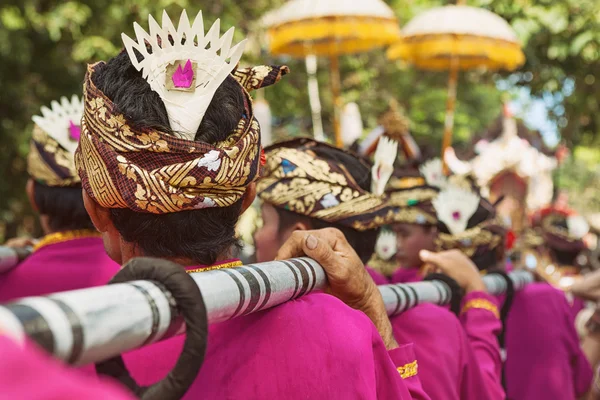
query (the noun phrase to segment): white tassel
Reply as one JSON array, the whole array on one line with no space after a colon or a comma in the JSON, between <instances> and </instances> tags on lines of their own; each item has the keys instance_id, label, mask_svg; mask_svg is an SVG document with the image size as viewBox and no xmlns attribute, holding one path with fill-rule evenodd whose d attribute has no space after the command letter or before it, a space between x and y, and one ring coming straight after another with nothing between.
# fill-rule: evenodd
<instances>
[{"instance_id":1,"label":"white tassel","mask_svg":"<svg viewBox=\"0 0 600 400\"><path fill-rule=\"evenodd\" d=\"M439 158L434 158L422 164L419 168L420 173L423 175L428 185L433 187L442 188L446 185L447 181L446 177L443 171L443 167L442 162Z\"/></svg>"},{"instance_id":2,"label":"white tassel","mask_svg":"<svg viewBox=\"0 0 600 400\"><path fill-rule=\"evenodd\" d=\"M395 233L391 231L382 229L378 236L375 247L375 251L379 259L386 261L389 260L396 254L397 250L397 238Z\"/></svg>"},{"instance_id":3,"label":"white tassel","mask_svg":"<svg viewBox=\"0 0 600 400\"><path fill-rule=\"evenodd\" d=\"M374 164L371 171L372 175L372 179L371 192L376 195L379 196L383 195L387 184L392 175L394 167L393 166L397 156L398 143L394 140L384 135L379 138L379 140L374 159Z\"/></svg>"}]
</instances>

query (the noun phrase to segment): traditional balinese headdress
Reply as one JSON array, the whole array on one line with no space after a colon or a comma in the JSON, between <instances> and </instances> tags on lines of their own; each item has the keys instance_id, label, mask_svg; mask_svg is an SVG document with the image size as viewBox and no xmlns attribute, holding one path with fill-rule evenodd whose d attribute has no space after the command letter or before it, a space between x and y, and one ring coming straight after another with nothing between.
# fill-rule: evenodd
<instances>
[{"instance_id":1,"label":"traditional balinese headdress","mask_svg":"<svg viewBox=\"0 0 600 400\"><path fill-rule=\"evenodd\" d=\"M437 220L435 211L433 208L432 201L438 194L439 188L432 186L427 182L425 177L416 169L396 168L392 177L386 189L390 206L397 208L395 213L388 223L405 223L423 225L437 225Z\"/></svg>"},{"instance_id":2,"label":"traditional balinese headdress","mask_svg":"<svg viewBox=\"0 0 600 400\"><path fill-rule=\"evenodd\" d=\"M377 228L385 224L385 219L392 211L384 196L379 196L361 188L343 164L334 156L321 155L325 153L355 156L345 151L308 138L300 138L276 144L265 148L267 162L257 186L259 197L264 201L277 207L302 215L333 223L340 224L361 231ZM365 161L365 168L371 167Z\"/></svg>"},{"instance_id":3,"label":"traditional balinese headdress","mask_svg":"<svg viewBox=\"0 0 600 400\"><path fill-rule=\"evenodd\" d=\"M118 107L94 85L93 76L103 63L89 65L84 84L85 115L83 119L81 143L76 156L76 164L85 190L99 204L108 208L128 208L135 211L159 214L212 207L230 206L242 197L247 186L257 178L261 156L260 145L260 128L254 116L249 91L273 84L289 71L286 67L262 66L245 69L235 69L243 50L243 42L232 47L233 28L219 37L220 24L218 19L205 35L201 12L191 24L184 10L176 29L167 14L163 13L162 26L149 16L150 33L145 32L138 24L134 25L137 42L123 34L124 44L133 66L140 71L151 87L161 98L165 105L173 134L153 129L136 129L128 124L127 117L118 112ZM244 112L236 128L225 141L213 144L193 141L214 94L224 80L231 76L239 85L244 97Z\"/></svg>"},{"instance_id":4,"label":"traditional balinese headdress","mask_svg":"<svg viewBox=\"0 0 600 400\"><path fill-rule=\"evenodd\" d=\"M41 108L42 116L33 116L32 118L35 123L28 158L28 173L34 180L49 186L72 186L80 184L80 180L77 174L74 162L74 154L80 138L80 123L83 112L83 102L74 94L70 100L65 97L61 98L60 102L52 101L50 109L45 106Z\"/></svg>"},{"instance_id":5,"label":"traditional balinese headdress","mask_svg":"<svg viewBox=\"0 0 600 400\"><path fill-rule=\"evenodd\" d=\"M576 253L585 249L586 245L583 239L590 229L589 225L585 218L571 210L557 208L552 206L537 211L532 217L532 226L539 231L547 246L555 250Z\"/></svg>"},{"instance_id":6,"label":"traditional balinese headdress","mask_svg":"<svg viewBox=\"0 0 600 400\"><path fill-rule=\"evenodd\" d=\"M506 230L497 217L494 206L486 200L471 191L448 184L432 202L437 214L439 232L436 241L437 251L458 249L473 259L480 269L485 269L490 265L482 265L481 258L504 244Z\"/></svg>"}]
</instances>

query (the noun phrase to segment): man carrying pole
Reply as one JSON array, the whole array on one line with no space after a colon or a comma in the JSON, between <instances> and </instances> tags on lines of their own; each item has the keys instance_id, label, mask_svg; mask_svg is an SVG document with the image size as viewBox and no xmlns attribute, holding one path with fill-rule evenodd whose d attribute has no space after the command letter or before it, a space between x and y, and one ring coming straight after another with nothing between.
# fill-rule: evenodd
<instances>
[{"instance_id":1,"label":"man carrying pole","mask_svg":"<svg viewBox=\"0 0 600 400\"><path fill-rule=\"evenodd\" d=\"M192 22L183 12L177 30L167 15L163 14L162 27L150 18L150 35L136 24L137 42L123 35L126 50L108 62L89 66L84 85L84 113L82 139L75 159L83 185L86 209L103 237L108 254L120 264L141 255L170 259L194 272L237 267L242 263L233 258L236 245L235 226L239 216L253 201L261 160L260 129L254 117L248 91L270 85L287 72L287 68L274 67L236 68L244 43L231 47L233 29L220 38L218 21L204 36L201 14ZM411 397L396 368L405 364L406 355L380 323L383 340L370 320L333 297L323 294L313 294L264 312L239 317L210 327L210 339L203 369L184 398L221 399L225 398L406 399ZM125 363L135 379L143 385L155 382L172 368L184 341L178 337L126 354Z\"/></svg>"}]
</instances>

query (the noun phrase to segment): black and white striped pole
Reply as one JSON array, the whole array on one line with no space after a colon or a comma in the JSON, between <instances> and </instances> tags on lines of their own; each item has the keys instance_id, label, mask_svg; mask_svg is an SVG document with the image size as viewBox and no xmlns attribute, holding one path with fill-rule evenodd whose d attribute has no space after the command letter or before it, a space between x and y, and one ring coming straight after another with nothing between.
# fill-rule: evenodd
<instances>
[{"instance_id":1,"label":"black and white striped pole","mask_svg":"<svg viewBox=\"0 0 600 400\"><path fill-rule=\"evenodd\" d=\"M127 351L183 333L184 325L174 317L173 298L162 285L149 281L133 281L118 284L53 294L48 296L25 298L12 303L0 306L0 331L21 341L28 336L53 355L74 365L82 365L107 359ZM311 258L294 259L191 274L202 294L206 308L209 325L276 306L314 291L324 289L326 285L326 275L322 267ZM451 299L451 290L445 282L429 281L406 284L379 286L389 315L394 315L422 303L447 304ZM492 294L500 294L507 288L503 277L485 276L484 281ZM524 270L510 274L516 290L532 280L532 275Z\"/></svg>"}]
</instances>

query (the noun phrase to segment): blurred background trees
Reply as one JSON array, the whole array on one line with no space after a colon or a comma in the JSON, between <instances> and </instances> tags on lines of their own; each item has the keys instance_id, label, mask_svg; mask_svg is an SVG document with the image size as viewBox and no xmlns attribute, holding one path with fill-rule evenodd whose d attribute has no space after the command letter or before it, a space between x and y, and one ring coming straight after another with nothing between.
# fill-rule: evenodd
<instances>
[{"instance_id":1,"label":"blurred background trees","mask_svg":"<svg viewBox=\"0 0 600 400\"><path fill-rule=\"evenodd\" d=\"M280 84L264 93L274 116L275 138L311 134L311 122L303 60L274 58L267 54L259 18L284 0L118 0L4 0L0 8L0 166L4 172L0 185L0 238L14 236L21 229L32 230L34 218L24 195L26 176L25 158L32 125L31 116L39 112L40 107L61 96L80 92L86 63L111 58L121 49L120 32L132 32L133 21L146 21L149 13L158 18L163 7L173 15L185 7L190 15L201 8L208 22L220 17L222 26L235 26L237 38L250 37L250 48L242 62L284 63L290 66L292 73ZM528 62L513 75L478 71L460 74L455 133L455 141L459 147L494 121L500 113L502 101L509 95L542 100L563 141L572 148L574 157L557 172L556 183L578 195L576 205L599 209L598 151L600 118L600 0L469 0L467 4L490 9L510 22L523 43ZM366 130L373 128L392 97L398 100L411 120L411 129L418 142L436 154L440 146L443 128L447 74L415 70L401 63L388 61L383 50L341 58L343 100L358 102ZM401 24L425 9L448 3L434 0L386 0L396 10ZM331 97L328 87L326 60L320 60L319 76L325 131L331 133Z\"/></svg>"}]
</instances>

